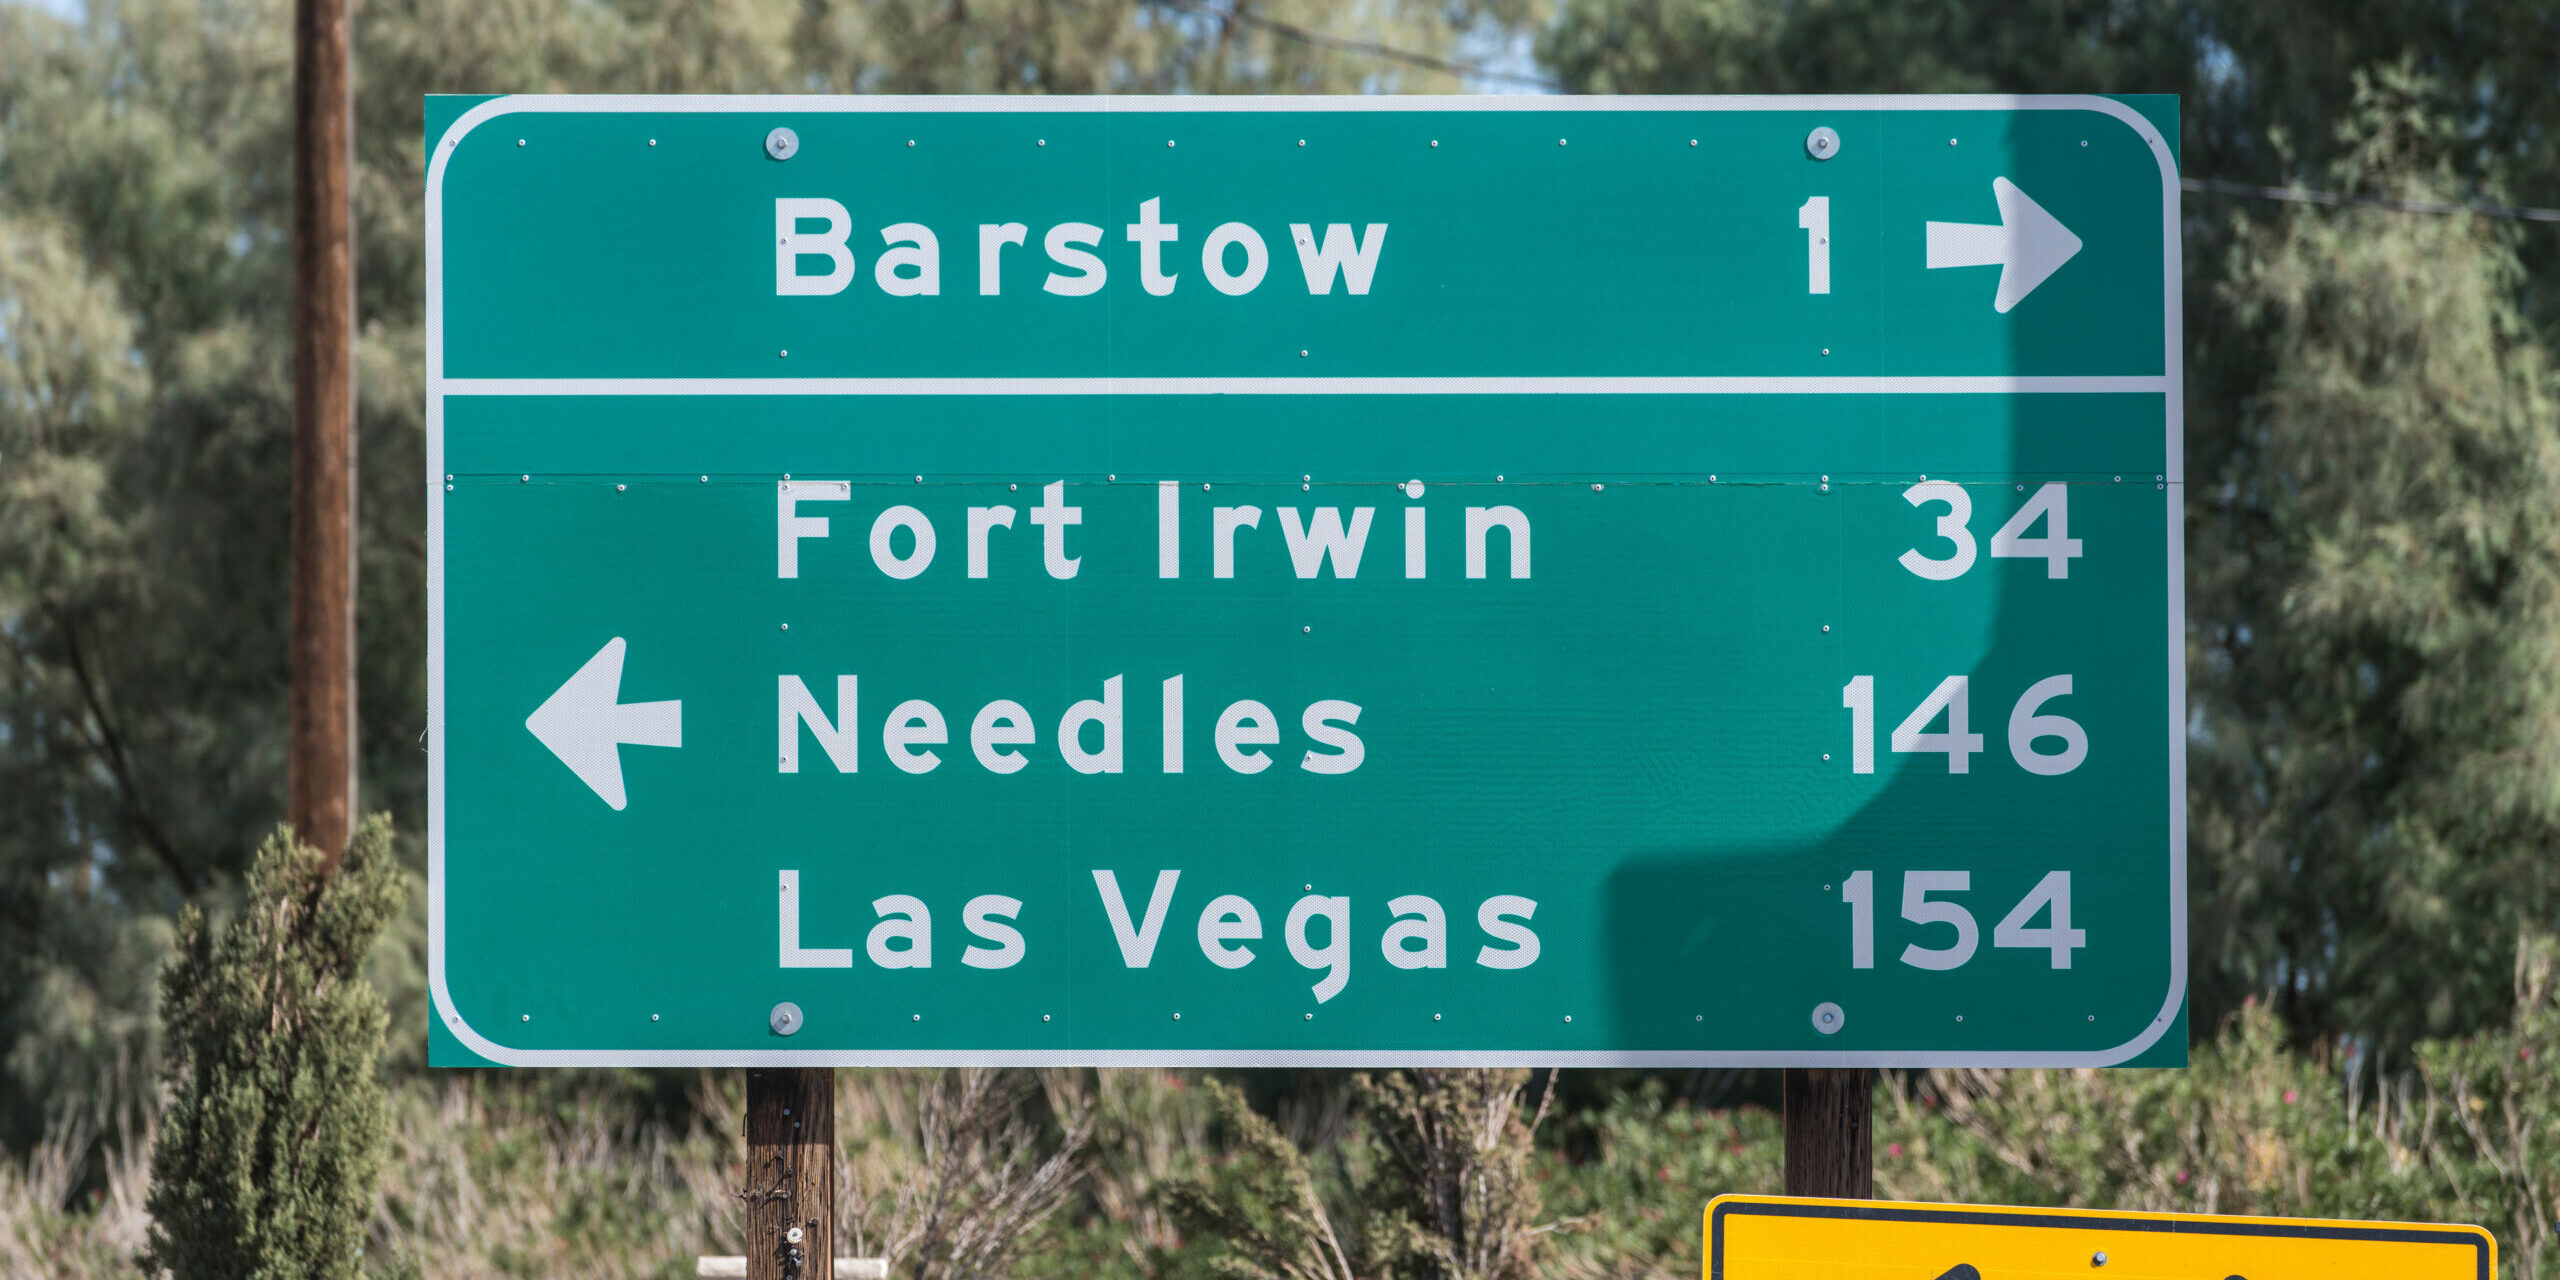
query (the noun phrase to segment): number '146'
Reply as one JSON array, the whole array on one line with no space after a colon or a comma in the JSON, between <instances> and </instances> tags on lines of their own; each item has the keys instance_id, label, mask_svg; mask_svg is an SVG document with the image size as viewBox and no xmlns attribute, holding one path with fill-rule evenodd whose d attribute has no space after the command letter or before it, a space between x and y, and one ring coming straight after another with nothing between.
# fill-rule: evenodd
<instances>
[{"instance_id":1,"label":"number '146'","mask_svg":"<svg viewBox=\"0 0 2560 1280\"><path fill-rule=\"evenodd\" d=\"M2038 680L2015 703L2008 721L2008 745L2013 758L2024 770L2044 777L2070 773L2085 760L2089 743L2083 726L2066 716L2041 712L2047 702L2073 693L2073 676L2066 674ZM1898 753L1945 754L1949 774L1970 773L1970 756L1984 751L1984 735L1970 731L1970 677L1959 675L1946 678L1891 732L1890 749ZM1852 713L1852 772L1860 775L1875 772L1875 689L1872 675L1858 675L1842 688L1842 706ZM2059 740L2062 749L2047 754L2035 748L2043 740ZM1930 725L1943 719L1944 731L1931 731Z\"/></svg>"}]
</instances>

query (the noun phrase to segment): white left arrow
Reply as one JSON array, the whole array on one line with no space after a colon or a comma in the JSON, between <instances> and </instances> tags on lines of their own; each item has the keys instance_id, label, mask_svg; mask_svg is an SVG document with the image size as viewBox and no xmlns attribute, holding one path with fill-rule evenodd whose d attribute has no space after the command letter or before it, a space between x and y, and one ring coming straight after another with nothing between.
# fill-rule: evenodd
<instances>
[{"instance_id":1,"label":"white left arrow","mask_svg":"<svg viewBox=\"0 0 2560 1280\"><path fill-rule=\"evenodd\" d=\"M626 648L625 639L615 636L526 719L526 728L614 810L622 810L628 805L618 752L621 744L681 748L681 701L619 704L618 695Z\"/></svg>"},{"instance_id":2,"label":"white left arrow","mask_svg":"<svg viewBox=\"0 0 2560 1280\"><path fill-rule=\"evenodd\" d=\"M1994 302L1996 313L2007 313L2083 248L2083 241L2004 176L1993 180L1994 197L2002 220L1998 225L1931 222L1926 223L1926 257L1928 269L1999 265L2002 269Z\"/></svg>"}]
</instances>

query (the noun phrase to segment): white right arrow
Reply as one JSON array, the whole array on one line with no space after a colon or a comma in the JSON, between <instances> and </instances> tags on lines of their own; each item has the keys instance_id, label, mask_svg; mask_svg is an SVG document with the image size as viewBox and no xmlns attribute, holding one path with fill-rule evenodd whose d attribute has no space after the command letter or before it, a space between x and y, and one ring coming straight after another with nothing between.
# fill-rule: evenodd
<instances>
[{"instance_id":1,"label":"white right arrow","mask_svg":"<svg viewBox=\"0 0 2560 1280\"><path fill-rule=\"evenodd\" d=\"M2002 221L1997 225L1927 222L1927 267L1931 269L1996 265L2003 267L1994 303L1995 312L2005 314L2082 249L2082 241L2008 179L1994 178L1993 190Z\"/></svg>"},{"instance_id":2,"label":"white right arrow","mask_svg":"<svg viewBox=\"0 0 2560 1280\"><path fill-rule=\"evenodd\" d=\"M628 805L617 748L623 744L681 748L681 701L619 704L618 691L626 650L624 638L611 639L526 719L526 728L614 810L622 810Z\"/></svg>"}]
</instances>

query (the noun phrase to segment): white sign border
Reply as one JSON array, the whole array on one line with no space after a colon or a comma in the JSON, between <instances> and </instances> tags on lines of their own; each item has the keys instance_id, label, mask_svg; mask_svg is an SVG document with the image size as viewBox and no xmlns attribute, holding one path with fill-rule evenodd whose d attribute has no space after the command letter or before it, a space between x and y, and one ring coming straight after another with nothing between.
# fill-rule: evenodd
<instances>
[{"instance_id":1,"label":"white sign border","mask_svg":"<svg viewBox=\"0 0 2560 1280\"><path fill-rule=\"evenodd\" d=\"M2093 1067L2119 1065L2143 1053L2176 1023L2187 982L2186 737L2183 502L2166 502L2171 981L2160 1012L2141 1034L2114 1048L2087 1052L1927 1051L1512 1050L1434 1051L1302 1050L538 1050L501 1046L466 1023L449 994L444 967L444 864L445 842L443 414L447 395L602 394L1502 394L1743 394L1775 392L1920 393L2158 392L2164 398L2166 484L2183 494L2182 256L2179 179L2172 149L2146 118L2123 102L2095 95L1379 96L1220 97L512 95L481 101L454 121L434 146L425 186L426 247L429 968L435 1016L470 1051L500 1065L534 1067L1116 1066L2001 1067ZM454 146L483 122L516 113L761 112L784 113L1371 112L1456 111L2093 111L2123 122L2147 142L2159 166L2162 190L2164 373L2146 377L2040 378L930 379L445 379L443 371L442 182Z\"/></svg>"}]
</instances>

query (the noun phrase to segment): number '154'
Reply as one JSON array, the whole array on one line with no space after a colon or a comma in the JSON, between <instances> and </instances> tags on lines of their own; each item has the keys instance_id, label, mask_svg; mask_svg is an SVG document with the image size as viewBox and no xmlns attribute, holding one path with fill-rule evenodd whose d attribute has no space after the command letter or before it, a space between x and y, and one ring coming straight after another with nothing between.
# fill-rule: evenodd
<instances>
[{"instance_id":1,"label":"number '154'","mask_svg":"<svg viewBox=\"0 0 2560 1280\"><path fill-rule=\"evenodd\" d=\"M1903 874L1900 914L1904 920L1927 929L1943 925L1954 932L1942 945L1924 946L1917 942L1906 945L1898 958L1904 965L1941 972L1961 967L1976 955L1981 935L1974 915L1962 904L1930 896L1970 891L1970 871L1913 870ZM2071 969L2073 951L2087 946L2086 931L2071 925L2071 873L2059 869L2046 874L1993 929L1993 947L2049 951L2051 969ZM1851 907L1852 968L1873 969L1875 941L1874 872L1858 869L1842 883L1842 900ZM2041 914L2047 922L2042 927L2031 923Z\"/></svg>"}]
</instances>

